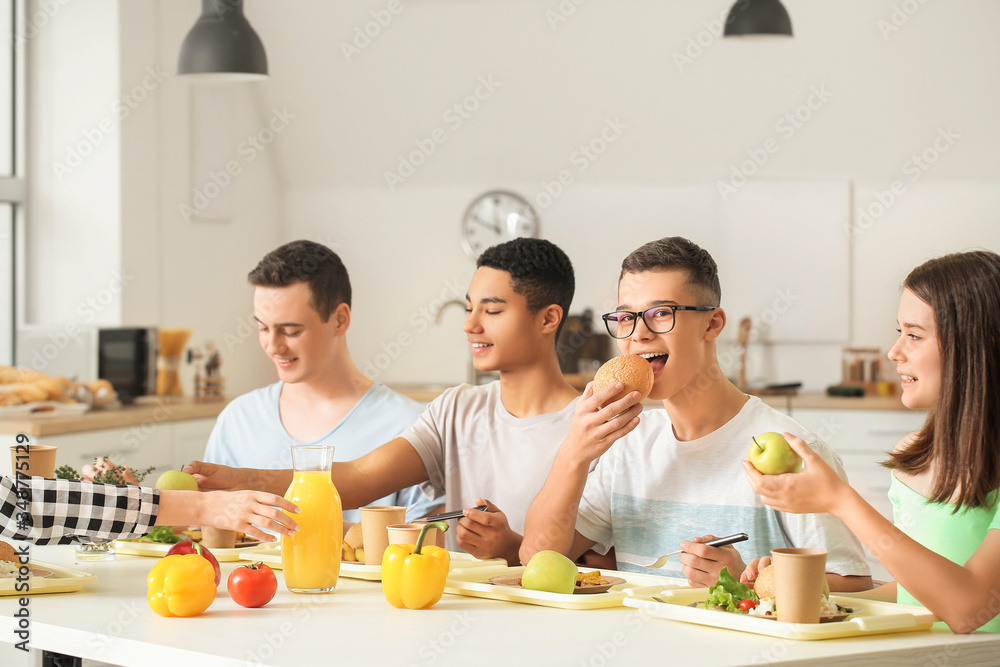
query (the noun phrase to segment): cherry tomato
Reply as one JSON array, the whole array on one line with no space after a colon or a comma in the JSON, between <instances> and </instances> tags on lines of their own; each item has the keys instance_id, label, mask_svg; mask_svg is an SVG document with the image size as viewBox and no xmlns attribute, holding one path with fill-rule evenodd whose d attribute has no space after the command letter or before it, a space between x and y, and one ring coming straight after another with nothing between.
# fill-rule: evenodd
<instances>
[{"instance_id":1,"label":"cherry tomato","mask_svg":"<svg viewBox=\"0 0 1000 667\"><path fill-rule=\"evenodd\" d=\"M751 599L742 599L739 603L738 607L743 611L748 613L752 609L758 606L758 602Z\"/></svg>"},{"instance_id":2,"label":"cherry tomato","mask_svg":"<svg viewBox=\"0 0 1000 667\"><path fill-rule=\"evenodd\" d=\"M218 561L214 555L205 547L198 543L194 543L190 540L175 544L167 553L167 555L184 554L191 554L198 553L208 560L213 565L215 576L215 585L218 586L221 580L221 569Z\"/></svg>"},{"instance_id":3,"label":"cherry tomato","mask_svg":"<svg viewBox=\"0 0 1000 667\"><path fill-rule=\"evenodd\" d=\"M269 566L261 562L257 562L249 565L236 568L230 575L227 582L227 587L231 598L238 604L244 607L255 608L266 605L275 595L277 587L276 577Z\"/></svg>"}]
</instances>

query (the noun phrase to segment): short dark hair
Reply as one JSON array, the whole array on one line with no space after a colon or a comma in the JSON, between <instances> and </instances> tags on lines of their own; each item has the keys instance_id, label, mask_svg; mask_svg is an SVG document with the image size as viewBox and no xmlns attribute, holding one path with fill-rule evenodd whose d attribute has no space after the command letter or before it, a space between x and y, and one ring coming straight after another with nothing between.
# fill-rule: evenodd
<instances>
[{"instance_id":1,"label":"short dark hair","mask_svg":"<svg viewBox=\"0 0 1000 667\"><path fill-rule=\"evenodd\" d=\"M324 245L306 240L298 240L286 244L268 253L248 275L249 284L262 287L283 287L305 281L310 287L312 305L325 323L340 303L351 305L351 286L346 268L337 254Z\"/></svg>"},{"instance_id":2,"label":"short dark hair","mask_svg":"<svg viewBox=\"0 0 1000 667\"><path fill-rule=\"evenodd\" d=\"M925 471L933 462L935 477L928 501L938 503L954 503L954 511L970 507L992 507L995 502L994 492L1000 483L1000 350L1000 255L990 251L972 251L951 254L927 261L910 272L903 286L932 308L941 359L941 377L936 406L930 411L924 425L911 442L899 451L893 452L883 465L911 474Z\"/></svg>"},{"instance_id":3,"label":"short dark hair","mask_svg":"<svg viewBox=\"0 0 1000 667\"><path fill-rule=\"evenodd\" d=\"M628 255L622 262L619 283L626 274L650 271L685 270L688 277L687 283L698 298L707 302L699 305L721 306L721 289L716 262L708 252L686 238L676 236L663 238L643 245Z\"/></svg>"},{"instance_id":4,"label":"short dark hair","mask_svg":"<svg viewBox=\"0 0 1000 667\"><path fill-rule=\"evenodd\" d=\"M560 306L564 314L557 330L557 339L566 320L575 290L575 275L570 259L559 247L547 240L530 238L518 238L491 247L484 251L477 260L477 268L484 267L504 271L510 274L514 291L525 297L530 311L537 312L552 304Z\"/></svg>"}]
</instances>

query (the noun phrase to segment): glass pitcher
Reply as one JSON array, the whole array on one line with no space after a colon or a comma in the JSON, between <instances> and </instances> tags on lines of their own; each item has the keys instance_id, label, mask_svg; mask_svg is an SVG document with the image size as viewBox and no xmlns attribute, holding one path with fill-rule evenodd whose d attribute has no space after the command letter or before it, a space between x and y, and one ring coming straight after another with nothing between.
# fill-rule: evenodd
<instances>
[{"instance_id":1,"label":"glass pitcher","mask_svg":"<svg viewBox=\"0 0 1000 667\"><path fill-rule=\"evenodd\" d=\"M340 571L343 531L341 499L331 479L334 447L318 445L295 445L290 448L294 469L292 482L284 497L299 507L301 513L292 516L301 528L292 535L282 537L281 550L282 567L287 588L290 592L313 594L334 592Z\"/></svg>"}]
</instances>

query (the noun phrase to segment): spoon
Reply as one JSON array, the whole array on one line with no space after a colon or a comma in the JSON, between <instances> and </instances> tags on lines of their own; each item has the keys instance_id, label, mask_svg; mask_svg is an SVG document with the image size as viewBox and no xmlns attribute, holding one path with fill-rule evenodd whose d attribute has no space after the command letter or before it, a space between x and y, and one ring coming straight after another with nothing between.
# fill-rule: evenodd
<instances>
[{"instance_id":1,"label":"spoon","mask_svg":"<svg viewBox=\"0 0 1000 667\"><path fill-rule=\"evenodd\" d=\"M627 560L624 562L634 565L650 569L659 569L666 565L670 557L684 553L682 549L665 555L653 560L642 562ZM745 532L736 534L716 539L708 542L700 543L708 546L719 547L748 540L748 536Z\"/></svg>"}]
</instances>

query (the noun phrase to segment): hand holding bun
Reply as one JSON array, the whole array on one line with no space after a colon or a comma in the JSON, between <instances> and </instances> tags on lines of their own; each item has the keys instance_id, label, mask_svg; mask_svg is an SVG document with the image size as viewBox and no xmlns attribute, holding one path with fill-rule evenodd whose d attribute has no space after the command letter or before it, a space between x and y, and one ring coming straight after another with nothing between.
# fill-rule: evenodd
<instances>
[{"instance_id":1,"label":"hand holding bun","mask_svg":"<svg viewBox=\"0 0 1000 667\"><path fill-rule=\"evenodd\" d=\"M623 391L606 402L601 407L617 400L633 391L638 391L642 400L647 397L652 389L654 378L652 367L644 358L630 354L624 354L613 358L600 367L595 376L593 382L593 389L595 393L618 382L624 383Z\"/></svg>"}]
</instances>

